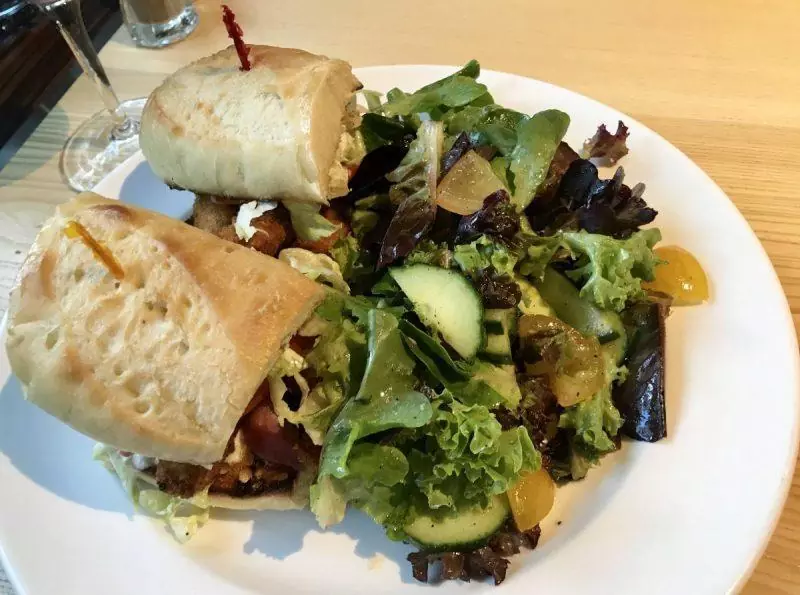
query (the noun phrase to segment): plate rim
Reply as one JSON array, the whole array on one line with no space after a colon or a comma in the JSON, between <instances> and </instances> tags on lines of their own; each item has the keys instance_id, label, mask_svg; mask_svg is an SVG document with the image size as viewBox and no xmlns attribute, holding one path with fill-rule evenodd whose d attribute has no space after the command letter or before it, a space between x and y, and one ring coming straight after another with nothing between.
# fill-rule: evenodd
<instances>
[{"instance_id":1,"label":"plate rim","mask_svg":"<svg viewBox=\"0 0 800 595\"><path fill-rule=\"evenodd\" d=\"M721 194L746 228L760 251L760 256L768 265L774 287L781 296L783 306L781 310L782 317L789 330L789 336L793 349L791 382L786 384L787 388L792 384L795 392L791 433L791 447L782 466L783 471L778 492L781 497L773 499L768 522L762 526L757 546L754 539L747 567L741 570L738 578L729 588L735 593L748 581L765 552L776 529L789 496L800 450L800 350L798 346L798 336L792 316L789 301L771 258L752 227L734 202L709 174L669 140L632 116L598 100L578 92L535 77L509 72L481 68L481 78L484 74L534 82L558 93L565 93L595 108L612 111L625 117L629 121L672 149L675 154L680 156L686 166L696 170ZM388 64L352 68L356 75L388 70L407 71L434 70L454 72L461 66L438 64ZM28 595L28 591L24 588L20 577L10 563L4 545L0 541L0 559L9 581L18 595ZM104 186L117 176L119 171L134 167L146 160L139 149L135 154L120 164L94 187L93 192ZM5 342L8 314L7 310L0 321L0 338ZM0 378L0 387L4 387L11 375L10 365L7 376ZM0 358L6 358L5 347Z\"/></svg>"}]
</instances>

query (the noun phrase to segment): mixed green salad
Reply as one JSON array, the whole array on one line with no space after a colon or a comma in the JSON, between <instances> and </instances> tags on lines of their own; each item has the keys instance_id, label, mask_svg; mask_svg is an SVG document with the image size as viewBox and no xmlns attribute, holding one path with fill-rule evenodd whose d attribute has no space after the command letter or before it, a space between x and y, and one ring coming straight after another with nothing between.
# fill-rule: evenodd
<instances>
[{"instance_id":1,"label":"mixed green salad","mask_svg":"<svg viewBox=\"0 0 800 595\"><path fill-rule=\"evenodd\" d=\"M312 255L303 262L304 272L330 286L329 294L309 324L320 337L306 355L288 348L274 376L302 378L303 370L313 368L315 380L295 409L277 404L278 415L302 427L322 447L318 475L311 489L311 508L323 527L342 521L348 506L362 510L385 529L389 538L419 545L421 552L410 556L416 578L427 582L431 562L441 562L440 578L463 579L492 576L497 584L504 579L509 555L537 544L540 522L552 507L554 483L582 479L603 456L619 448L621 435L654 442L666 434L663 383L663 323L669 300L644 288L659 261L652 249L661 236L656 228L639 229L657 216L642 198L644 185L625 186L621 167L611 179L600 179L596 164L611 165L626 153L627 130L621 121L614 135L602 125L579 154L563 141L570 116L553 108L529 116L499 105L478 78L480 67L474 60L454 74L411 93L392 88L385 96L365 91L368 107L360 128L364 156L351 179L349 195L332 203L336 218L302 212L304 234L321 238L344 228L327 255Z\"/></svg>"}]
</instances>

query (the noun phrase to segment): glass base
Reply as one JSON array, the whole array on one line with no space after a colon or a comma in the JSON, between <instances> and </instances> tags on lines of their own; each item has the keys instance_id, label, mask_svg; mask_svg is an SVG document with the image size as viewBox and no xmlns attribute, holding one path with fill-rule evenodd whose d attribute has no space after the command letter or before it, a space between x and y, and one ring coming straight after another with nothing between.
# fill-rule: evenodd
<instances>
[{"instance_id":1,"label":"glass base","mask_svg":"<svg viewBox=\"0 0 800 595\"><path fill-rule=\"evenodd\" d=\"M66 142L62 151L60 161L61 172L67 184L76 191L88 191L128 158L135 154L139 148L139 140L138 133L142 110L147 98L138 98L121 102L117 112L127 116L122 126L112 113L105 110L97 113L84 122Z\"/></svg>"},{"instance_id":2,"label":"glass base","mask_svg":"<svg viewBox=\"0 0 800 595\"><path fill-rule=\"evenodd\" d=\"M190 4L179 14L168 21L157 23L147 23L135 22L135 18L125 13L127 28L134 42L139 46L153 48L162 47L176 42L185 38L194 31L199 21L199 17L194 7Z\"/></svg>"}]
</instances>

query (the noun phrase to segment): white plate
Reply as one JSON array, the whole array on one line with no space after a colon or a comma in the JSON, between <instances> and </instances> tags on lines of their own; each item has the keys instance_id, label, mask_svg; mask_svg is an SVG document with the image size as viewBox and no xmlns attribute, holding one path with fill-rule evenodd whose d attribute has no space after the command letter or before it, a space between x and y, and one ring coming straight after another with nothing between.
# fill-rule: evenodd
<instances>
[{"instance_id":1,"label":"white plate","mask_svg":"<svg viewBox=\"0 0 800 595\"><path fill-rule=\"evenodd\" d=\"M664 593L721 594L740 586L760 555L781 510L794 467L798 421L798 347L786 300L769 261L748 225L719 188L693 163L665 140L632 119L585 97L541 82L488 71L482 77L500 103L529 113L556 106L573 116L567 140L576 147L602 122L614 125L620 117L631 127L630 153L624 161L628 182L646 181L648 202L661 212L657 220L666 241L692 250L704 266L713 284L713 302L703 307L675 311L668 324L668 438L657 444L628 443L584 481L559 491L556 511L549 517L539 549L515 559L501 593ZM409 547L386 540L380 529L355 512L341 525L322 533L309 512L229 514L212 522L192 543L180 548L158 524L135 514L115 480L90 458L91 442L22 400L17 382L11 379L0 395L0 542L6 567L21 595L177 594L291 593L404 593L418 590L404 559ZM98 192L179 216L189 211L192 196L168 190L137 156L98 186ZM361 69L358 74L368 88L386 90L394 86L411 90L453 71L450 67L402 66ZM444 584L439 593L489 591L487 584ZM8 364L0 360L0 383L8 377Z\"/></svg>"}]
</instances>

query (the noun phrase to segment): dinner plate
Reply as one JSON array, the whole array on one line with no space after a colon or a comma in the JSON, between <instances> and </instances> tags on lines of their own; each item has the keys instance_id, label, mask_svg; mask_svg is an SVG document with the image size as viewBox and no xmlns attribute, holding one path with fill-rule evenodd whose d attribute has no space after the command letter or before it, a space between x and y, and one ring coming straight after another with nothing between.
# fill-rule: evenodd
<instances>
[{"instance_id":1,"label":"dinner plate","mask_svg":"<svg viewBox=\"0 0 800 595\"><path fill-rule=\"evenodd\" d=\"M647 182L646 200L661 213L656 221L667 244L679 244L695 254L709 275L713 290L711 302L698 308L676 309L668 321L667 358L668 438L656 444L628 442L583 481L559 489L556 507L543 525L543 537L537 550L515 557L500 594L659 593L719 594L736 589L746 578L761 553L778 518L793 473L798 429L798 347L787 303L769 259L743 218L716 184L670 143L634 120L602 104L546 83L496 71L481 75L499 103L529 113L555 106L573 117L566 140L578 147L601 121L613 126L621 118L630 127L629 154L623 161L629 183ZM176 544L161 524L135 513L114 477L91 459L91 442L24 401L3 353L0 361L0 503L0 540L4 564L20 595L176 594L293 593L365 594L418 592L405 558L411 547L391 541L363 515L351 511L343 524L322 532L309 511L220 514L186 546ZM178 217L189 213L192 195L170 190L157 180L141 156L133 157L98 186L97 192ZM394 66L359 69L357 73L368 89L414 89L454 71L451 66ZM440 593L484 592L495 588L486 583L440 585Z\"/></svg>"}]
</instances>

